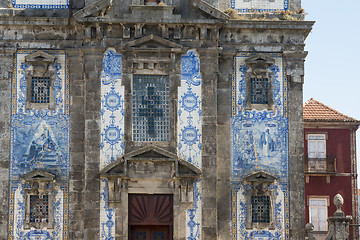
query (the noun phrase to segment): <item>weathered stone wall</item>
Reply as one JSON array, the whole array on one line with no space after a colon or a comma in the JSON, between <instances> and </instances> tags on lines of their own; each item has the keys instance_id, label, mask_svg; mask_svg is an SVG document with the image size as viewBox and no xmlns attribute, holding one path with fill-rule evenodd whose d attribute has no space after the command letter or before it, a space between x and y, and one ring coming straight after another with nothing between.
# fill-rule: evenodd
<instances>
[{"instance_id":1,"label":"weathered stone wall","mask_svg":"<svg viewBox=\"0 0 360 240\"><path fill-rule=\"evenodd\" d=\"M130 16L129 3L122 4L114 0L113 6L97 18L97 11L88 19L84 16L77 18L67 18L69 10L14 9L6 10L16 17L0 16L0 45L3 46L0 55L0 111L0 136L1 144L0 185L2 190L0 194L0 233L8 232L10 141L11 76L13 69L15 48L32 50L47 49L65 50L68 62L70 85L69 193L69 204L68 239L101 239L100 233L101 159L100 155L101 133L101 79L100 75L103 70L103 54L109 47L124 55L123 60L123 79L122 83L125 88L125 119L131 119L131 94L132 64L126 58L132 54L125 51L125 44L151 34L180 45L182 49L172 56L171 76L172 86L171 102L174 106L171 113L172 123L177 127L177 93L181 78L181 56L191 49L197 52L200 61L202 105L201 196L202 211L200 239L231 239L233 230L232 217L231 121L232 111L232 81L234 70L234 56L238 53L250 52L281 53L287 66L288 83L289 185L291 239L301 239L304 226L303 165L302 120L302 84L304 51L304 40L311 29L313 22L281 21L244 21L218 20L202 10L195 8L190 1L173 1L175 14L166 19L157 19L155 15L148 23ZM115 215L116 236L122 239L126 237L121 231L127 231L126 212L116 208ZM126 152L132 151L143 145L131 141L131 120L125 122L125 140ZM170 145L161 144L167 151L177 152L177 132L173 129ZM206 1L221 10L231 7L227 1ZM77 1L72 3L73 11L89 5L95 1ZM184 233L180 229L186 225L185 220L177 226L177 239L181 239ZM300 2L293 0L289 7L297 9ZM135 57L141 56L134 49ZM180 211L186 211L182 206ZM145 8L144 13L150 10Z\"/></svg>"},{"instance_id":2,"label":"weathered stone wall","mask_svg":"<svg viewBox=\"0 0 360 240\"><path fill-rule=\"evenodd\" d=\"M0 208L0 233L6 233L7 231L8 224L9 195L8 197L9 189L9 177L10 155L10 123L11 107L10 103L11 95L11 78L13 71L13 65L14 49L2 48L0 54L0 67L1 71L0 76L0 113L0 156L1 160L0 167L0 188L1 186L0 199L1 203ZM6 239L6 235L4 234L0 239Z\"/></svg>"}]
</instances>

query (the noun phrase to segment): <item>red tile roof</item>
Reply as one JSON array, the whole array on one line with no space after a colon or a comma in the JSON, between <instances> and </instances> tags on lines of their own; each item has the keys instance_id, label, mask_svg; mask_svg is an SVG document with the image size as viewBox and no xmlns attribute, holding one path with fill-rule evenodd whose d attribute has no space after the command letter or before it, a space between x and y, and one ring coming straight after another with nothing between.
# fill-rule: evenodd
<instances>
[{"instance_id":1,"label":"red tile roof","mask_svg":"<svg viewBox=\"0 0 360 240\"><path fill-rule=\"evenodd\" d=\"M359 121L355 119L341 113L329 107L322 103L311 98L311 99L304 104L303 109L303 118L305 122L349 122L360 123Z\"/></svg>"}]
</instances>

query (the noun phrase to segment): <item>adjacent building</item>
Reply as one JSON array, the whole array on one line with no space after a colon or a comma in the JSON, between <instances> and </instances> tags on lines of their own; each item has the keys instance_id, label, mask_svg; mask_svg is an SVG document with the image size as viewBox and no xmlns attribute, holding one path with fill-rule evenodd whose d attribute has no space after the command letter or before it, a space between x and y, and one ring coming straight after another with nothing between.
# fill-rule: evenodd
<instances>
[{"instance_id":1,"label":"adjacent building","mask_svg":"<svg viewBox=\"0 0 360 240\"><path fill-rule=\"evenodd\" d=\"M314 23L304 19L300 0L163 0L3 0L0 4L0 160L0 239L189 239L193 240L234 239L304 239L305 214L302 109L302 91L305 57L304 42Z\"/></svg>"},{"instance_id":2,"label":"adjacent building","mask_svg":"<svg viewBox=\"0 0 360 240\"><path fill-rule=\"evenodd\" d=\"M360 121L345 115L337 111L314 99L311 99L304 104L303 114L304 122L305 177L306 220L314 225L314 230L319 239L323 239L326 235L328 230L327 217L332 216L336 210L336 206L333 203L334 196L339 193L344 197L344 204L342 208L346 216L352 216L354 225L358 223L357 179L356 154L356 131L360 125ZM351 233L350 239L357 239L357 227L350 227Z\"/></svg>"}]
</instances>

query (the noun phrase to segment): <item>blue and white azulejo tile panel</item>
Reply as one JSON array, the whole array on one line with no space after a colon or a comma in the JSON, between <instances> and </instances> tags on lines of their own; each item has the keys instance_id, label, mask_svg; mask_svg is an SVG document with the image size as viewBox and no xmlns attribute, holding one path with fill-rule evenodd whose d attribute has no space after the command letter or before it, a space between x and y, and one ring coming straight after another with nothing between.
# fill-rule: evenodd
<instances>
[{"instance_id":1,"label":"blue and white azulejo tile panel","mask_svg":"<svg viewBox=\"0 0 360 240\"><path fill-rule=\"evenodd\" d=\"M256 11L259 12L267 12L281 10L288 10L288 8L289 0L273 0L275 1L267 0L231 0L231 8L235 9L243 13Z\"/></svg>"},{"instance_id":2,"label":"blue and white azulejo tile panel","mask_svg":"<svg viewBox=\"0 0 360 240\"><path fill-rule=\"evenodd\" d=\"M202 128L201 119L201 79L199 59L196 51L190 50L187 54L182 56L182 64L181 85L178 89L178 150L180 157L200 168L201 168L201 150L202 146L201 137Z\"/></svg>"},{"instance_id":3,"label":"blue and white azulejo tile panel","mask_svg":"<svg viewBox=\"0 0 360 240\"><path fill-rule=\"evenodd\" d=\"M123 138L124 134L124 88L121 84L121 54L117 53L114 49L110 49L105 52L103 59L103 69L101 73L101 145L100 149L101 153L100 169L101 169L114 161L123 154L124 148Z\"/></svg>"},{"instance_id":4,"label":"blue and white azulejo tile panel","mask_svg":"<svg viewBox=\"0 0 360 240\"><path fill-rule=\"evenodd\" d=\"M182 56L181 67L181 85L178 89L178 153L180 157L201 169L202 163L202 158L201 154L202 144L202 139L201 135L202 131L202 110L201 103L202 95L201 90L202 84L199 57L195 50L189 50L186 54ZM201 239L201 190L201 180L194 182L194 208L187 210L186 225L186 229L187 239L196 240Z\"/></svg>"},{"instance_id":5,"label":"blue and white azulejo tile panel","mask_svg":"<svg viewBox=\"0 0 360 240\"><path fill-rule=\"evenodd\" d=\"M100 186L100 195L101 193L100 200L100 232L101 240L109 240L114 239L115 233L115 209L112 209L108 208L108 184L106 179L101 179Z\"/></svg>"},{"instance_id":6,"label":"blue and white azulejo tile panel","mask_svg":"<svg viewBox=\"0 0 360 240\"><path fill-rule=\"evenodd\" d=\"M68 9L69 7L69 0L12 0L12 4L14 8L24 8L43 9Z\"/></svg>"},{"instance_id":7,"label":"blue and white azulejo tile panel","mask_svg":"<svg viewBox=\"0 0 360 240\"><path fill-rule=\"evenodd\" d=\"M265 110L246 109L245 106L247 93L245 74L251 69L244 63L247 58L255 55L255 53L239 53L234 60L234 74L232 86L232 127L231 131L232 137L232 171L233 193L232 195L233 239L252 239L263 236L267 239L288 239L288 201L287 197L288 185L288 129L287 106L287 82L282 54L276 53L261 53L274 59L275 63L269 67L273 74L272 84L274 106L273 110L263 109ZM259 171L272 175L277 179L271 187L276 193L274 210L275 215L276 227L274 230L265 230L261 231L253 230L249 230L245 228L245 222L247 214L247 204L251 204L246 201L245 195L246 189L252 186L244 184L244 178Z\"/></svg>"},{"instance_id":8,"label":"blue and white azulejo tile panel","mask_svg":"<svg viewBox=\"0 0 360 240\"><path fill-rule=\"evenodd\" d=\"M280 54L266 54L276 60L275 64L269 67L274 76L271 83L273 91L274 110L246 110L245 107L247 93L245 75L250 69L245 63L245 59L255 54L243 53L235 57L235 74L233 83L232 106L232 171L234 180L240 180L256 171L264 171L280 179L287 179L288 169L288 150L287 143L288 133L287 110L287 83L284 79L284 75L283 60Z\"/></svg>"},{"instance_id":9,"label":"blue and white azulejo tile panel","mask_svg":"<svg viewBox=\"0 0 360 240\"><path fill-rule=\"evenodd\" d=\"M104 53L103 60L103 68L101 74L101 134L100 157L100 170L117 159L124 153L124 145L123 141L124 131L124 88L121 84L121 74L122 70L121 59L121 54L117 53L115 49L109 49ZM108 209L108 191L106 179L101 179L100 188L100 231L101 239L107 240L110 239L114 239L115 233L115 209Z\"/></svg>"},{"instance_id":10,"label":"blue and white azulejo tile panel","mask_svg":"<svg viewBox=\"0 0 360 240\"><path fill-rule=\"evenodd\" d=\"M55 63L48 68L53 68L55 74L54 85L54 95L55 109L40 108L36 108L27 109L25 106L26 102L27 86L26 72L31 70L31 66L25 62L25 57L31 54L38 52L37 50L21 50L16 53L14 61L14 72L12 80L12 92L11 97L12 101L11 126L11 147L9 217L9 239L58 239L67 239L68 211L68 190L69 168L69 130L70 126L69 121L69 83L67 61L64 51L54 50L43 51L55 57ZM54 223L54 229L36 230L24 229L25 207L25 203L23 176L35 170L42 170L56 175L55 192L55 199L53 203Z\"/></svg>"}]
</instances>

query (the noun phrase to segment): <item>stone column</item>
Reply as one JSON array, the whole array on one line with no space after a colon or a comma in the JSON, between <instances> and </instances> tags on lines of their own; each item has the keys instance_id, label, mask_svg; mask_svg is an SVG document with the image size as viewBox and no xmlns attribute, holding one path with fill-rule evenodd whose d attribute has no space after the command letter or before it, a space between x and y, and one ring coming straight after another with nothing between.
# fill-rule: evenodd
<instances>
[{"instance_id":1,"label":"stone column","mask_svg":"<svg viewBox=\"0 0 360 240\"><path fill-rule=\"evenodd\" d=\"M100 145L101 139L100 134L101 132L100 127L101 93L101 87L100 74L102 70L102 60L105 49L98 48L84 49L85 99L85 138L84 145L85 149L84 184L84 198L86 202L84 206L84 223L85 227L84 232L84 239L99 239L100 221L100 177L99 173L100 169Z\"/></svg>"},{"instance_id":2,"label":"stone column","mask_svg":"<svg viewBox=\"0 0 360 240\"><path fill-rule=\"evenodd\" d=\"M345 217L344 213L341 209L341 205L342 206L344 202L343 197L339 194L337 194L334 198L334 204L337 208L336 213L335 211L334 217L329 217L328 219L329 227L329 231L327 236L325 240L348 240L349 238L349 222L351 221L352 217Z\"/></svg>"},{"instance_id":3,"label":"stone column","mask_svg":"<svg viewBox=\"0 0 360 240\"><path fill-rule=\"evenodd\" d=\"M231 212L231 178L232 174L231 167L231 124L232 102L231 104L232 96L232 90L231 86L232 82L234 57L235 52L222 53L219 69L219 78L217 86L217 127L218 131L217 140L217 198L218 224L218 240L224 240L231 239L232 235Z\"/></svg>"},{"instance_id":4,"label":"stone column","mask_svg":"<svg viewBox=\"0 0 360 240\"><path fill-rule=\"evenodd\" d=\"M8 221L9 195L9 179L10 157L10 132L11 100L11 80L12 72L17 70L13 69L14 57L15 49L1 48L0 53L0 114L0 160L1 158L0 165L0 222L0 239L5 239L7 235Z\"/></svg>"},{"instance_id":5,"label":"stone column","mask_svg":"<svg viewBox=\"0 0 360 240\"><path fill-rule=\"evenodd\" d=\"M84 185L85 154L84 150L85 128L85 83L83 71L84 65L83 55L80 49L67 49L66 51L69 63L70 92L71 96L70 117L70 165L69 188L69 239L84 239L84 207L85 203L84 194Z\"/></svg>"},{"instance_id":6,"label":"stone column","mask_svg":"<svg viewBox=\"0 0 360 240\"><path fill-rule=\"evenodd\" d=\"M199 50L200 60L200 72L201 70L203 84L202 85L202 107L203 111L202 120L203 125L202 130L203 145L202 154L202 169L203 173L202 184L202 239L217 239L217 196L216 192L217 180L216 176L217 172L217 144L216 140L217 132L217 91L218 69L218 58L219 50L217 49L208 48Z\"/></svg>"},{"instance_id":7,"label":"stone column","mask_svg":"<svg viewBox=\"0 0 360 240\"><path fill-rule=\"evenodd\" d=\"M290 204L289 202L290 220L290 239L304 239L305 214L304 167L304 153L303 130L303 87L304 65L304 60L308 52L297 52L289 51L284 53L286 63L288 87L288 110L289 142L289 196Z\"/></svg>"}]
</instances>

